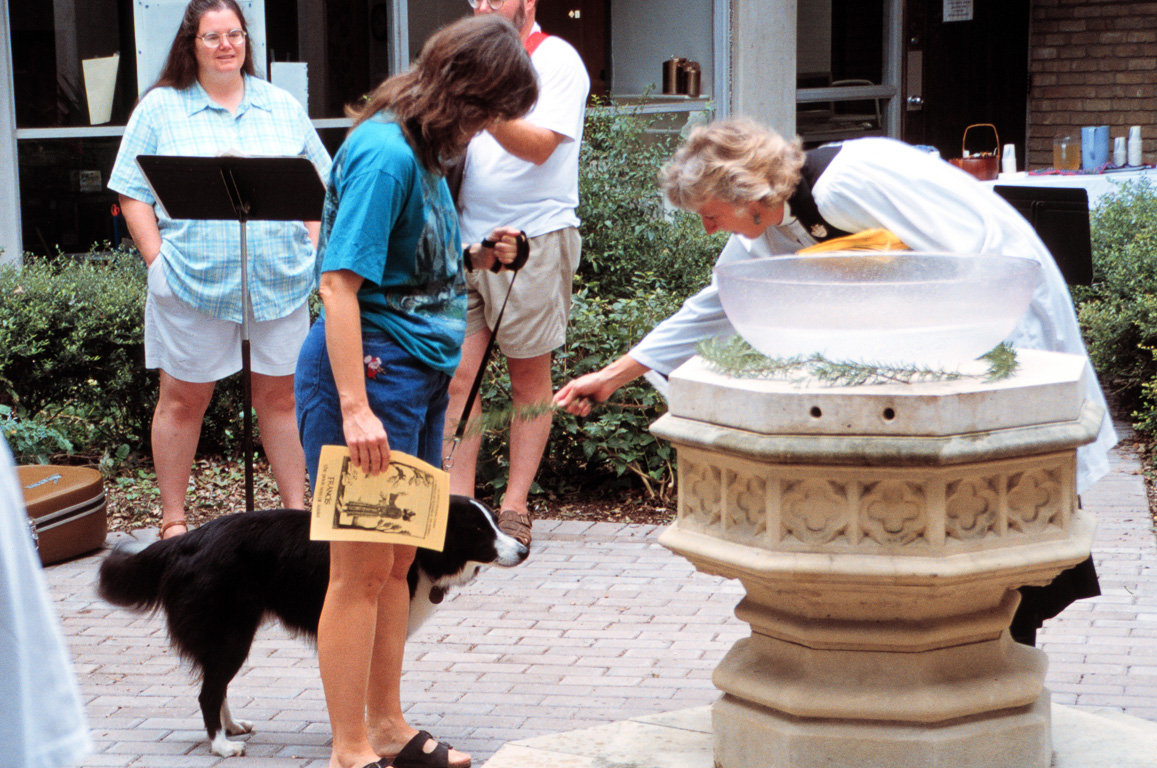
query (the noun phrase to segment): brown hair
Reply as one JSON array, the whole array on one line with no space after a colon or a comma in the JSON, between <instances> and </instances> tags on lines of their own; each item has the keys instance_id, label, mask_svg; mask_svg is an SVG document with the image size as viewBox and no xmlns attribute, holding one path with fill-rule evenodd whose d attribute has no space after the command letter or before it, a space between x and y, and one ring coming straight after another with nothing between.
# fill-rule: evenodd
<instances>
[{"instance_id":1,"label":"brown hair","mask_svg":"<svg viewBox=\"0 0 1157 768\"><path fill-rule=\"evenodd\" d=\"M510 22L494 13L481 16L463 18L438 30L425 44L415 64L406 72L387 79L359 103L346 108L347 115L355 120L354 127L386 108L394 114L424 167L431 171L444 172L447 163L464 152L469 139L496 119L508 120L526 115L538 96L537 76L516 30Z\"/></svg>"},{"instance_id":2,"label":"brown hair","mask_svg":"<svg viewBox=\"0 0 1157 768\"><path fill-rule=\"evenodd\" d=\"M750 119L738 118L696 127L673 157L660 171L659 182L669 200L679 208L692 209L709 199L715 199L731 204L746 204L756 202L774 205L786 200L798 185L805 156L799 140L790 141Z\"/></svg>"},{"instance_id":3,"label":"brown hair","mask_svg":"<svg viewBox=\"0 0 1157 768\"><path fill-rule=\"evenodd\" d=\"M243 13L236 0L192 0L186 8L181 22L158 80L148 90L160 87L170 87L180 90L187 88L197 79L198 69L195 52L196 38L201 20L205 14L211 11L232 10L240 20L241 28L247 34L244 46L245 54L242 70L245 74L253 76L256 72L253 57L251 41L248 36L248 27Z\"/></svg>"}]
</instances>

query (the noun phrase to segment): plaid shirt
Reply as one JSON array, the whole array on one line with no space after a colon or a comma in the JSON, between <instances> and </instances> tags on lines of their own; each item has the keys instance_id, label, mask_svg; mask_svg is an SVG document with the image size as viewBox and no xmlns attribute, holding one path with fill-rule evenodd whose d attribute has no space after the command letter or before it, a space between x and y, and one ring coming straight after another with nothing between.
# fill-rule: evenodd
<instances>
[{"instance_id":1,"label":"plaid shirt","mask_svg":"<svg viewBox=\"0 0 1157 768\"><path fill-rule=\"evenodd\" d=\"M156 200L135 160L139 154L216 156L221 154L305 156L311 160L325 182L332 163L302 107L290 94L262 80L245 75L245 96L234 114L212 102L199 82L182 91L160 87L149 92L135 109L128 123L109 182L109 188L130 198L156 205ZM161 253L172 290L180 299L212 317L241 322L240 235L238 222L169 219L161 206L155 206L162 242ZM261 321L282 318L301 306L314 286L314 251L302 222L252 221L247 224L248 268L249 286L255 320Z\"/></svg>"}]
</instances>

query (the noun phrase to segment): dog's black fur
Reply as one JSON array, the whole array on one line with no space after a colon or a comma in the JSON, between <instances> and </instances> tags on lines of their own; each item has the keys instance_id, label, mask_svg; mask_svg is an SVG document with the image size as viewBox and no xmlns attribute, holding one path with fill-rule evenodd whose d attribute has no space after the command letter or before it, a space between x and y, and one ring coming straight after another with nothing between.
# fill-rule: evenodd
<instances>
[{"instance_id":1,"label":"dog's black fur","mask_svg":"<svg viewBox=\"0 0 1157 768\"><path fill-rule=\"evenodd\" d=\"M219 517L182 536L156 542L134 554L121 547L108 554L99 571L99 595L110 603L139 611L164 611L172 644L201 677L200 705L213 752L225 756L242 754L244 743L227 741L225 735L248 732L253 724L231 718L227 701L227 687L247 657L257 629L266 618L275 618L292 632L314 639L327 588L329 569L328 542L309 540L310 514L302 510L267 510ZM411 605L408 632L412 634L451 587L469 582L485 564L512 566L526 559L528 548L498 530L494 512L483 504L467 497L452 496L444 551L419 549L409 575Z\"/></svg>"}]
</instances>

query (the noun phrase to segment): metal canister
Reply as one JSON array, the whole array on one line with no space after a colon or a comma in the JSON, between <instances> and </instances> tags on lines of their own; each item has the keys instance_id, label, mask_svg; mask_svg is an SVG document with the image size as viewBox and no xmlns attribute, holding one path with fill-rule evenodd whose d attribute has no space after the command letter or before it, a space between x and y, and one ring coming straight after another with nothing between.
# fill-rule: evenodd
<instances>
[{"instance_id":1,"label":"metal canister","mask_svg":"<svg viewBox=\"0 0 1157 768\"><path fill-rule=\"evenodd\" d=\"M684 64L682 68L684 75L684 86L683 93L692 98L698 98L700 94L701 84L701 68L698 62L691 61Z\"/></svg>"},{"instance_id":2,"label":"metal canister","mask_svg":"<svg viewBox=\"0 0 1157 768\"><path fill-rule=\"evenodd\" d=\"M666 95L672 95L680 93L679 86L681 78L682 68L687 60L681 57L673 57L663 63L662 80L662 93Z\"/></svg>"}]
</instances>

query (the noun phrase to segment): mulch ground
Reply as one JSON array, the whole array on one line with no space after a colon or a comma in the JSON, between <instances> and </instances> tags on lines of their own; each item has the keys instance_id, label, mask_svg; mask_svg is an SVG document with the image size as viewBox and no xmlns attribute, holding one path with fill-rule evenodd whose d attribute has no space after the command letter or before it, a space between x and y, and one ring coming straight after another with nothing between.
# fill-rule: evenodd
<instances>
[{"instance_id":1,"label":"mulch ground","mask_svg":"<svg viewBox=\"0 0 1157 768\"><path fill-rule=\"evenodd\" d=\"M533 515L537 518L637 524L666 525L674 520L675 507L647 498L642 491L621 493L612 496L549 500L535 500ZM201 458L194 464L186 506L186 515L191 525L196 526L221 515L245 511L244 471L241 463L217 458ZM143 464L135 468L122 471L106 482L109 529L118 532L159 525L160 517L159 496L151 466ZM278 508L282 505L265 459L258 459L254 464L254 506L258 509Z\"/></svg>"}]
</instances>

